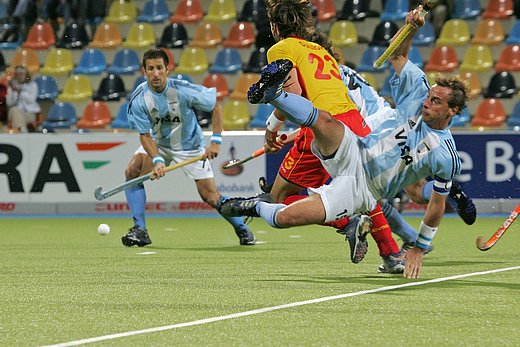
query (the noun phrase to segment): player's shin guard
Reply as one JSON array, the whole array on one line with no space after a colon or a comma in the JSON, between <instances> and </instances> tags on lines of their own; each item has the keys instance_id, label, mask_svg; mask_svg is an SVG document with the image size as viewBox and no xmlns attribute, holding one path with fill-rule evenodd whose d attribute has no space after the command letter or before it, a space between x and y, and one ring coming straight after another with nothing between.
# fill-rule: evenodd
<instances>
[{"instance_id":1,"label":"player's shin guard","mask_svg":"<svg viewBox=\"0 0 520 347\"><path fill-rule=\"evenodd\" d=\"M262 202L259 202L256 207L257 212L261 218L262 218L270 225L275 228L286 228L283 226L279 226L276 222L276 215L278 211L287 206L284 204L274 204Z\"/></svg>"},{"instance_id":2,"label":"player's shin guard","mask_svg":"<svg viewBox=\"0 0 520 347\"><path fill-rule=\"evenodd\" d=\"M299 95L284 92L278 97L269 103L272 105L284 113L284 114L291 122L308 127L312 126L316 123L319 114L319 110L315 108L309 100Z\"/></svg>"},{"instance_id":3,"label":"player's shin guard","mask_svg":"<svg viewBox=\"0 0 520 347\"><path fill-rule=\"evenodd\" d=\"M126 199L130 209L135 226L136 225L141 228L146 230L145 212L146 198L146 194L145 189L142 183L125 190Z\"/></svg>"},{"instance_id":4,"label":"player's shin guard","mask_svg":"<svg viewBox=\"0 0 520 347\"><path fill-rule=\"evenodd\" d=\"M381 206L378 204L375 209L367 214L372 220L372 229L371 234L377 244L381 257L386 257L393 253L399 252L399 248L397 244L393 238L392 239L391 230L389 224L381 210Z\"/></svg>"}]
</instances>

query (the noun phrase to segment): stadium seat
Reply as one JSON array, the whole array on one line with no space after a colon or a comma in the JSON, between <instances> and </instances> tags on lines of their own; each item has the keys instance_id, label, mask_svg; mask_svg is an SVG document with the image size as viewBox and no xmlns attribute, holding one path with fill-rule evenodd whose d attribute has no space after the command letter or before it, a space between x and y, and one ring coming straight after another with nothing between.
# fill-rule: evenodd
<instances>
[{"instance_id":1,"label":"stadium seat","mask_svg":"<svg viewBox=\"0 0 520 347\"><path fill-rule=\"evenodd\" d=\"M175 68L175 59L170 49L166 48L162 47L164 48L161 48L166 54L168 58L169 62L168 67L171 73ZM141 62L140 63L141 65Z\"/></svg>"},{"instance_id":2,"label":"stadium seat","mask_svg":"<svg viewBox=\"0 0 520 347\"><path fill-rule=\"evenodd\" d=\"M212 73L229 74L233 74L238 72L242 70L242 63L240 54L237 49L233 48L221 48L217 53L214 64L209 67L209 72Z\"/></svg>"},{"instance_id":3,"label":"stadium seat","mask_svg":"<svg viewBox=\"0 0 520 347\"><path fill-rule=\"evenodd\" d=\"M217 93L217 97L218 101L223 99L229 95L229 90L227 81L224 75L217 73L213 73L208 75L203 79L202 85L207 87L209 88L213 87L216 88Z\"/></svg>"},{"instance_id":4,"label":"stadium seat","mask_svg":"<svg viewBox=\"0 0 520 347\"><path fill-rule=\"evenodd\" d=\"M111 65L107 68L107 72L112 74L123 75L133 74L141 69L141 63L140 58L136 51L129 49L122 49L115 53L114 59Z\"/></svg>"},{"instance_id":5,"label":"stadium seat","mask_svg":"<svg viewBox=\"0 0 520 347\"><path fill-rule=\"evenodd\" d=\"M329 31L329 37L334 47L349 47L354 45L358 43L358 36L356 27L354 23L350 21L344 20L338 20L331 24Z\"/></svg>"},{"instance_id":6,"label":"stadium seat","mask_svg":"<svg viewBox=\"0 0 520 347\"><path fill-rule=\"evenodd\" d=\"M97 28L95 32L93 40L90 42L89 46L93 48L99 48L103 49L112 48L116 48L122 44L122 38L120 32L117 26L113 24L106 22L102 22Z\"/></svg>"},{"instance_id":7,"label":"stadium seat","mask_svg":"<svg viewBox=\"0 0 520 347\"><path fill-rule=\"evenodd\" d=\"M406 16L409 11L409 0L393 0L391 1L386 1L384 6L383 11L380 16L380 21L403 21L406 17Z\"/></svg>"},{"instance_id":8,"label":"stadium seat","mask_svg":"<svg viewBox=\"0 0 520 347\"><path fill-rule=\"evenodd\" d=\"M112 121L109 109L106 104L102 101L90 101L85 108L81 118L76 124L77 129L102 129L109 125Z\"/></svg>"},{"instance_id":9,"label":"stadium seat","mask_svg":"<svg viewBox=\"0 0 520 347\"><path fill-rule=\"evenodd\" d=\"M55 76L66 76L73 70L74 66L73 58L70 50L62 48L53 48L49 53L46 58L44 65L40 70L40 74Z\"/></svg>"},{"instance_id":10,"label":"stadium seat","mask_svg":"<svg viewBox=\"0 0 520 347\"><path fill-rule=\"evenodd\" d=\"M193 83L193 82L190 76L185 74L184 74L179 73L174 75L171 77L176 79L183 80L184 80L188 82Z\"/></svg>"},{"instance_id":11,"label":"stadium seat","mask_svg":"<svg viewBox=\"0 0 520 347\"><path fill-rule=\"evenodd\" d=\"M266 30L261 30L257 32L256 40L255 43L255 47L257 48L264 47L269 48L276 43L276 42L273 37L270 29Z\"/></svg>"},{"instance_id":12,"label":"stadium seat","mask_svg":"<svg viewBox=\"0 0 520 347\"><path fill-rule=\"evenodd\" d=\"M507 124L510 129L516 130L520 130L520 101L515 104L515 105L511 114L508 118L507 120Z\"/></svg>"},{"instance_id":13,"label":"stadium seat","mask_svg":"<svg viewBox=\"0 0 520 347\"><path fill-rule=\"evenodd\" d=\"M412 46L408 55L408 59L420 68L422 69L424 64L420 49L415 46Z\"/></svg>"},{"instance_id":14,"label":"stadium seat","mask_svg":"<svg viewBox=\"0 0 520 347\"><path fill-rule=\"evenodd\" d=\"M126 96L126 92L124 83L120 76L115 74L109 74L100 81L98 89L96 93L93 97L94 100L111 101L119 101L121 98Z\"/></svg>"},{"instance_id":15,"label":"stadium seat","mask_svg":"<svg viewBox=\"0 0 520 347\"><path fill-rule=\"evenodd\" d=\"M66 81L62 93L58 95L58 100L65 102L79 102L87 100L91 98L93 93L91 85L88 76L80 75L71 75Z\"/></svg>"},{"instance_id":16,"label":"stadium seat","mask_svg":"<svg viewBox=\"0 0 520 347\"><path fill-rule=\"evenodd\" d=\"M437 45L442 45L459 46L466 45L470 40L471 36L469 27L467 22L463 19L450 19L444 23L441 29L440 35L436 42Z\"/></svg>"},{"instance_id":17,"label":"stadium seat","mask_svg":"<svg viewBox=\"0 0 520 347\"><path fill-rule=\"evenodd\" d=\"M510 32L508 38L507 36L506 43L507 45L520 44L520 19L517 19Z\"/></svg>"},{"instance_id":18,"label":"stadium seat","mask_svg":"<svg viewBox=\"0 0 520 347\"><path fill-rule=\"evenodd\" d=\"M497 45L503 42L505 37L502 25L500 21L495 19L482 19L477 26L473 39L470 41L474 44L493 45Z\"/></svg>"},{"instance_id":19,"label":"stadium seat","mask_svg":"<svg viewBox=\"0 0 520 347\"><path fill-rule=\"evenodd\" d=\"M472 126L481 126L498 127L503 125L506 119L505 111L502 104L499 99L490 98L492 99L485 99L480 102L471 123Z\"/></svg>"},{"instance_id":20,"label":"stadium seat","mask_svg":"<svg viewBox=\"0 0 520 347\"><path fill-rule=\"evenodd\" d=\"M41 23L36 22L38 23L33 24L28 33L27 39L23 42L22 47L27 48L44 50L56 44L56 38L53 30L50 24L45 22Z\"/></svg>"},{"instance_id":21,"label":"stadium seat","mask_svg":"<svg viewBox=\"0 0 520 347\"><path fill-rule=\"evenodd\" d=\"M517 90L515 81L513 75L510 73L505 71L503 72L497 72L492 76L488 85L487 90L484 96L487 98L512 98L516 94Z\"/></svg>"},{"instance_id":22,"label":"stadium seat","mask_svg":"<svg viewBox=\"0 0 520 347\"><path fill-rule=\"evenodd\" d=\"M316 6L317 12L317 18L319 22L324 22L329 21L336 17L336 10L334 0L311 0L312 5Z\"/></svg>"},{"instance_id":23,"label":"stadium seat","mask_svg":"<svg viewBox=\"0 0 520 347\"><path fill-rule=\"evenodd\" d=\"M170 22L175 23L195 23L199 21L204 17L204 12L200 0L180 0L177 5L175 12L170 18Z\"/></svg>"},{"instance_id":24,"label":"stadium seat","mask_svg":"<svg viewBox=\"0 0 520 347\"><path fill-rule=\"evenodd\" d=\"M264 66L268 64L267 57L267 48L263 47L260 47L251 52L251 54L247 64L243 70L246 73L259 73L263 70Z\"/></svg>"},{"instance_id":25,"label":"stadium seat","mask_svg":"<svg viewBox=\"0 0 520 347\"><path fill-rule=\"evenodd\" d=\"M475 19L481 14L482 10L479 0L458 0L453 2L451 13L451 19Z\"/></svg>"},{"instance_id":26,"label":"stadium seat","mask_svg":"<svg viewBox=\"0 0 520 347\"><path fill-rule=\"evenodd\" d=\"M247 92L251 85L259 81L261 75L257 73L242 73L237 79L234 86L231 95L230 93L230 98L234 99L243 100L247 100Z\"/></svg>"},{"instance_id":27,"label":"stadium seat","mask_svg":"<svg viewBox=\"0 0 520 347\"><path fill-rule=\"evenodd\" d=\"M504 71L509 71L511 72L516 71L520 71L520 45L511 45L504 47L497 62L495 65L495 71L499 72Z\"/></svg>"},{"instance_id":28,"label":"stadium seat","mask_svg":"<svg viewBox=\"0 0 520 347\"><path fill-rule=\"evenodd\" d=\"M204 20L208 22L223 23L230 23L236 19L237 13L233 0L210 0L209 7L207 14L204 16Z\"/></svg>"},{"instance_id":29,"label":"stadium seat","mask_svg":"<svg viewBox=\"0 0 520 347\"><path fill-rule=\"evenodd\" d=\"M153 26L149 23L134 23L130 28L126 40L122 42L121 46L124 48L128 48L138 50L145 50L149 49L153 45L155 45L155 36Z\"/></svg>"},{"instance_id":30,"label":"stadium seat","mask_svg":"<svg viewBox=\"0 0 520 347\"><path fill-rule=\"evenodd\" d=\"M275 109L272 105L268 104L259 104L257 108L257 110L253 118L250 122L248 126L250 128L258 128L265 129L266 127L266 122L270 115L274 110Z\"/></svg>"},{"instance_id":31,"label":"stadium seat","mask_svg":"<svg viewBox=\"0 0 520 347\"><path fill-rule=\"evenodd\" d=\"M489 0L487 5L482 14L482 19L506 19L513 15L513 0Z\"/></svg>"},{"instance_id":32,"label":"stadium seat","mask_svg":"<svg viewBox=\"0 0 520 347\"><path fill-rule=\"evenodd\" d=\"M246 101L239 100L235 100L231 99L226 102L223 107L223 130L245 130L251 120L249 114L248 105Z\"/></svg>"},{"instance_id":33,"label":"stadium seat","mask_svg":"<svg viewBox=\"0 0 520 347\"><path fill-rule=\"evenodd\" d=\"M360 72L359 75L362 78L371 86L376 90L379 90L379 87L376 79L374 74L369 72Z\"/></svg>"},{"instance_id":34,"label":"stadium seat","mask_svg":"<svg viewBox=\"0 0 520 347\"><path fill-rule=\"evenodd\" d=\"M466 71L486 72L490 70L493 66L493 62L492 53L489 47L484 45L471 45L466 51L460 69Z\"/></svg>"},{"instance_id":35,"label":"stadium seat","mask_svg":"<svg viewBox=\"0 0 520 347\"><path fill-rule=\"evenodd\" d=\"M47 116L42 125L43 129L51 130L56 129L69 129L76 124L77 119L76 112L74 107L71 103L65 102L58 102L60 103L53 104L50 109Z\"/></svg>"},{"instance_id":36,"label":"stadium seat","mask_svg":"<svg viewBox=\"0 0 520 347\"><path fill-rule=\"evenodd\" d=\"M190 47L186 47L182 52L176 70L177 73L186 74L202 74L208 72L208 60L205 52L203 48Z\"/></svg>"},{"instance_id":37,"label":"stadium seat","mask_svg":"<svg viewBox=\"0 0 520 347\"><path fill-rule=\"evenodd\" d=\"M55 100L59 93L57 82L52 76L40 75L35 78L34 80L38 86L38 101L51 100Z\"/></svg>"},{"instance_id":38,"label":"stadium seat","mask_svg":"<svg viewBox=\"0 0 520 347\"><path fill-rule=\"evenodd\" d=\"M196 108L193 109L197 118L198 124L204 129L209 128L212 123L212 112L208 112L200 110Z\"/></svg>"},{"instance_id":39,"label":"stadium seat","mask_svg":"<svg viewBox=\"0 0 520 347\"><path fill-rule=\"evenodd\" d=\"M384 72L388 67L389 64L387 60L380 69L377 69L373 67L374 62L379 58L384 51L385 51L386 47L377 45L370 45L365 49L363 53L359 64L356 69L359 72L375 72L373 73Z\"/></svg>"},{"instance_id":40,"label":"stadium seat","mask_svg":"<svg viewBox=\"0 0 520 347\"><path fill-rule=\"evenodd\" d=\"M166 0L147 0L144 5L143 10L137 18L137 22L161 23L167 20L170 16L170 12Z\"/></svg>"},{"instance_id":41,"label":"stadium seat","mask_svg":"<svg viewBox=\"0 0 520 347\"><path fill-rule=\"evenodd\" d=\"M396 23L389 21L380 21L377 25L373 33L372 38L370 45L388 46L391 39L392 39L399 29Z\"/></svg>"},{"instance_id":42,"label":"stadium seat","mask_svg":"<svg viewBox=\"0 0 520 347\"><path fill-rule=\"evenodd\" d=\"M464 127L470 123L470 117L469 112L467 107L465 107L462 111L460 115L452 117L449 127Z\"/></svg>"},{"instance_id":43,"label":"stadium seat","mask_svg":"<svg viewBox=\"0 0 520 347\"><path fill-rule=\"evenodd\" d=\"M14 50L21 46L23 41L23 36L20 30L20 27L15 25L6 23L0 26L0 49Z\"/></svg>"},{"instance_id":44,"label":"stadium seat","mask_svg":"<svg viewBox=\"0 0 520 347\"><path fill-rule=\"evenodd\" d=\"M426 72L426 75L428 83L430 86L435 84L436 83L436 79L443 76L443 73L438 71L429 71L431 72Z\"/></svg>"},{"instance_id":45,"label":"stadium seat","mask_svg":"<svg viewBox=\"0 0 520 347\"><path fill-rule=\"evenodd\" d=\"M223 42L223 47L228 48L247 48L254 44L256 39L253 25L250 22L240 21L234 23L231 27L228 34L226 39Z\"/></svg>"},{"instance_id":46,"label":"stadium seat","mask_svg":"<svg viewBox=\"0 0 520 347\"><path fill-rule=\"evenodd\" d=\"M130 129L131 127L128 120L127 111L128 103L126 102L122 104L121 104L116 115L115 119L112 121L111 126L114 129Z\"/></svg>"},{"instance_id":47,"label":"stadium seat","mask_svg":"<svg viewBox=\"0 0 520 347\"><path fill-rule=\"evenodd\" d=\"M479 97L481 95L482 91L481 83L479 77L477 73L472 71L461 71L458 76L461 80L465 81L468 86L469 90L469 98L472 99Z\"/></svg>"},{"instance_id":48,"label":"stadium seat","mask_svg":"<svg viewBox=\"0 0 520 347\"><path fill-rule=\"evenodd\" d=\"M412 42L414 46L430 46L434 44L435 42L435 31L433 25L430 21L427 20L423 26L418 30L414 37Z\"/></svg>"},{"instance_id":49,"label":"stadium seat","mask_svg":"<svg viewBox=\"0 0 520 347\"><path fill-rule=\"evenodd\" d=\"M246 0L243 5L238 21L251 22L256 22L259 16L266 16L266 5L264 0Z\"/></svg>"},{"instance_id":50,"label":"stadium seat","mask_svg":"<svg viewBox=\"0 0 520 347\"><path fill-rule=\"evenodd\" d=\"M39 59L37 54L33 49L20 48L15 51L15 53L10 63L9 71L13 71L15 66L24 66L28 69L31 74L34 74L40 70L40 64Z\"/></svg>"},{"instance_id":51,"label":"stadium seat","mask_svg":"<svg viewBox=\"0 0 520 347\"><path fill-rule=\"evenodd\" d=\"M214 23L200 22L197 27L194 36L190 42L190 46L194 47L207 48L214 48L220 45L223 41L221 33L218 25Z\"/></svg>"},{"instance_id":52,"label":"stadium seat","mask_svg":"<svg viewBox=\"0 0 520 347\"><path fill-rule=\"evenodd\" d=\"M90 38L87 32L85 25L77 22L70 22L64 29L61 38L57 44L57 48L76 49L82 49L88 45L90 41Z\"/></svg>"},{"instance_id":53,"label":"stadium seat","mask_svg":"<svg viewBox=\"0 0 520 347\"><path fill-rule=\"evenodd\" d=\"M107 67L106 59L102 51L98 49L90 48L84 51L81 57L78 65L73 71L73 73L77 74L94 75L98 75L105 71Z\"/></svg>"},{"instance_id":54,"label":"stadium seat","mask_svg":"<svg viewBox=\"0 0 520 347\"><path fill-rule=\"evenodd\" d=\"M104 19L106 22L119 24L120 23L128 24L134 22L137 16L137 8L131 0L115 0L110 3L108 14Z\"/></svg>"},{"instance_id":55,"label":"stadium seat","mask_svg":"<svg viewBox=\"0 0 520 347\"><path fill-rule=\"evenodd\" d=\"M361 21L368 17L370 13L370 1L350 0L345 0L345 1L340 12L337 16L337 19L340 20Z\"/></svg>"},{"instance_id":56,"label":"stadium seat","mask_svg":"<svg viewBox=\"0 0 520 347\"><path fill-rule=\"evenodd\" d=\"M161 38L157 46L165 48L182 48L187 45L189 40L186 29L182 23L171 23L164 28Z\"/></svg>"}]
</instances>

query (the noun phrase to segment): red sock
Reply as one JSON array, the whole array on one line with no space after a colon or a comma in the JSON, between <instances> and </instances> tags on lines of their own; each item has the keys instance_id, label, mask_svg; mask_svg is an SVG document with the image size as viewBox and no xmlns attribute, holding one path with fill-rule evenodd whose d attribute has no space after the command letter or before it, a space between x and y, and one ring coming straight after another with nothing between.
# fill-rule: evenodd
<instances>
[{"instance_id":1,"label":"red sock","mask_svg":"<svg viewBox=\"0 0 520 347\"><path fill-rule=\"evenodd\" d=\"M399 248L392 236L390 227L387 221L382 212L380 205L378 204L375 209L367 215L372 218L372 229L371 234L378 246L381 257L387 257L390 253L399 252Z\"/></svg>"}]
</instances>

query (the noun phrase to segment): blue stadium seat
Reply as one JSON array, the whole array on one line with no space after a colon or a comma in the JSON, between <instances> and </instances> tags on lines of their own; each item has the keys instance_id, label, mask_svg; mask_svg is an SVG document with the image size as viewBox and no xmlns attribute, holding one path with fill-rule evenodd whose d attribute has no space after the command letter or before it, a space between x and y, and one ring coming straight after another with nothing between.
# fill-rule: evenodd
<instances>
[{"instance_id":1,"label":"blue stadium seat","mask_svg":"<svg viewBox=\"0 0 520 347\"><path fill-rule=\"evenodd\" d=\"M76 112L74 106L70 103L65 102L61 102L53 105L52 106L49 111L46 119L43 123L42 128L52 131L54 129L69 129L76 124L77 120Z\"/></svg>"},{"instance_id":2,"label":"blue stadium seat","mask_svg":"<svg viewBox=\"0 0 520 347\"><path fill-rule=\"evenodd\" d=\"M140 69L141 63L139 56L135 50L129 49L122 49L117 52L111 65L107 68L107 72L110 73L120 75L129 75L133 74Z\"/></svg>"},{"instance_id":3,"label":"blue stadium seat","mask_svg":"<svg viewBox=\"0 0 520 347\"><path fill-rule=\"evenodd\" d=\"M38 96L37 101L49 100L54 100L58 96L59 92L57 82L52 76L42 75L35 78L35 81L38 86Z\"/></svg>"},{"instance_id":4,"label":"blue stadium seat","mask_svg":"<svg viewBox=\"0 0 520 347\"><path fill-rule=\"evenodd\" d=\"M460 115L453 117L449 126L452 127L464 127L470 123L470 116L467 107L465 107L462 111Z\"/></svg>"},{"instance_id":5,"label":"blue stadium seat","mask_svg":"<svg viewBox=\"0 0 520 347\"><path fill-rule=\"evenodd\" d=\"M367 47L363 53L360 63L357 67L356 70L360 72L383 72L387 69L389 65L388 60L384 63L381 69L377 69L373 67L373 63L379 58L384 51L385 51L386 47L377 45L372 45Z\"/></svg>"},{"instance_id":6,"label":"blue stadium seat","mask_svg":"<svg viewBox=\"0 0 520 347\"><path fill-rule=\"evenodd\" d=\"M516 130L520 130L520 101L518 101L515 105L511 114L507 121L507 124L510 129Z\"/></svg>"},{"instance_id":7,"label":"blue stadium seat","mask_svg":"<svg viewBox=\"0 0 520 347\"><path fill-rule=\"evenodd\" d=\"M125 129L131 129L130 125L128 121L127 111L128 103L126 102L120 106L117 114L114 120L112 121L111 126L112 128Z\"/></svg>"},{"instance_id":8,"label":"blue stadium seat","mask_svg":"<svg viewBox=\"0 0 520 347\"><path fill-rule=\"evenodd\" d=\"M74 69L73 73L76 74L94 75L98 75L105 71L107 67L105 57L102 51L98 49L91 48L84 51L80 59L78 66Z\"/></svg>"},{"instance_id":9,"label":"blue stadium seat","mask_svg":"<svg viewBox=\"0 0 520 347\"><path fill-rule=\"evenodd\" d=\"M20 32L20 28L15 25L6 23L0 26L0 49L6 49L13 50L21 46L23 40L23 36Z\"/></svg>"},{"instance_id":10,"label":"blue stadium seat","mask_svg":"<svg viewBox=\"0 0 520 347\"><path fill-rule=\"evenodd\" d=\"M435 42L435 33L433 25L430 21L427 20L423 26L419 29L414 37L412 44L415 46L430 46L434 44Z\"/></svg>"},{"instance_id":11,"label":"blue stadium seat","mask_svg":"<svg viewBox=\"0 0 520 347\"><path fill-rule=\"evenodd\" d=\"M394 0L390 1L386 1L383 11L380 16L380 21L401 21L405 19L407 14L409 11L409 0Z\"/></svg>"},{"instance_id":12,"label":"blue stadium seat","mask_svg":"<svg viewBox=\"0 0 520 347\"><path fill-rule=\"evenodd\" d=\"M256 112L255 115L251 121L248 126L250 128L265 128L267 119L275 108L272 105L268 104L259 104Z\"/></svg>"},{"instance_id":13,"label":"blue stadium seat","mask_svg":"<svg viewBox=\"0 0 520 347\"><path fill-rule=\"evenodd\" d=\"M170 18L170 12L166 0L148 0L144 5L143 9L141 13L137 18L137 22L161 23Z\"/></svg>"},{"instance_id":14,"label":"blue stadium seat","mask_svg":"<svg viewBox=\"0 0 520 347\"><path fill-rule=\"evenodd\" d=\"M129 99L131 96L131 95L136 88L142 83L146 81L146 77L142 75L139 75L139 77L137 77L132 88L132 93L131 92L128 96Z\"/></svg>"},{"instance_id":15,"label":"blue stadium seat","mask_svg":"<svg viewBox=\"0 0 520 347\"><path fill-rule=\"evenodd\" d=\"M505 42L506 42L507 45L520 44L520 19L517 19L511 30L511 31Z\"/></svg>"},{"instance_id":16,"label":"blue stadium seat","mask_svg":"<svg viewBox=\"0 0 520 347\"><path fill-rule=\"evenodd\" d=\"M453 2L453 7L451 13L451 19L475 19L481 14L482 10L479 0L458 0Z\"/></svg>"},{"instance_id":17,"label":"blue stadium seat","mask_svg":"<svg viewBox=\"0 0 520 347\"><path fill-rule=\"evenodd\" d=\"M237 49L233 48L221 48L217 53L214 64L210 66L209 71L210 73L231 74L236 73L242 69L242 63L241 59L240 54Z\"/></svg>"},{"instance_id":18,"label":"blue stadium seat","mask_svg":"<svg viewBox=\"0 0 520 347\"><path fill-rule=\"evenodd\" d=\"M172 77L176 79L188 81L188 82L193 83L193 82L190 76L185 74L176 74L172 76Z\"/></svg>"},{"instance_id":19,"label":"blue stadium seat","mask_svg":"<svg viewBox=\"0 0 520 347\"><path fill-rule=\"evenodd\" d=\"M420 49L414 46L412 46L408 56L408 59L420 68L422 69L424 64Z\"/></svg>"}]
</instances>

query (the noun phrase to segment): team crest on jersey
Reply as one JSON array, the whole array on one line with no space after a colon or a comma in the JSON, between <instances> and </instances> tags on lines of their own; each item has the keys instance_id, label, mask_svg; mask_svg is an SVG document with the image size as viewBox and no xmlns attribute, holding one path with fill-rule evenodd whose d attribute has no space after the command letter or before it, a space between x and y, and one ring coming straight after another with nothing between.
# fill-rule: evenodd
<instances>
[{"instance_id":1,"label":"team crest on jersey","mask_svg":"<svg viewBox=\"0 0 520 347\"><path fill-rule=\"evenodd\" d=\"M408 123L410 128L413 128L417 123L410 119L408 119Z\"/></svg>"},{"instance_id":2,"label":"team crest on jersey","mask_svg":"<svg viewBox=\"0 0 520 347\"><path fill-rule=\"evenodd\" d=\"M289 157L288 156L284 162L283 161L284 169L289 170L291 170L294 166L294 159Z\"/></svg>"},{"instance_id":3,"label":"team crest on jersey","mask_svg":"<svg viewBox=\"0 0 520 347\"><path fill-rule=\"evenodd\" d=\"M426 153L427 152L431 150L429 146L424 142L420 143L417 148L417 153L420 154Z\"/></svg>"}]
</instances>

